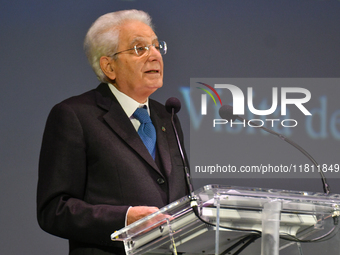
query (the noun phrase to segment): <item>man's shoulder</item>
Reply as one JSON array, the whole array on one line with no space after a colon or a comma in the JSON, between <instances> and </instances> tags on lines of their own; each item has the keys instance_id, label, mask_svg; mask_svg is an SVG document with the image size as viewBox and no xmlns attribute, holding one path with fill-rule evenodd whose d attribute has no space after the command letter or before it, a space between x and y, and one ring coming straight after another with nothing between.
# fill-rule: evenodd
<instances>
[{"instance_id":1,"label":"man's shoulder","mask_svg":"<svg viewBox=\"0 0 340 255\"><path fill-rule=\"evenodd\" d=\"M74 106L81 105L94 104L96 100L96 98L101 97L106 95L102 95L101 91L107 87L107 84L103 84L103 83L98 86L98 87L82 93L78 95L72 96L66 99L65 99L56 105L65 105Z\"/></svg>"},{"instance_id":2,"label":"man's shoulder","mask_svg":"<svg viewBox=\"0 0 340 255\"><path fill-rule=\"evenodd\" d=\"M66 99L65 99L59 103L58 104L64 105L62 104L69 105L74 105L83 103L89 101L93 101L94 97L95 91L93 88L92 90L84 92L84 93L78 95L72 96Z\"/></svg>"},{"instance_id":3,"label":"man's shoulder","mask_svg":"<svg viewBox=\"0 0 340 255\"><path fill-rule=\"evenodd\" d=\"M77 114L86 113L84 112L88 113L99 110L98 105L110 105L112 100L104 96L98 89L101 85L98 86L98 87L85 92L81 94L70 97L58 103L52 107L51 112L53 114L64 114L67 112L73 112Z\"/></svg>"}]
</instances>

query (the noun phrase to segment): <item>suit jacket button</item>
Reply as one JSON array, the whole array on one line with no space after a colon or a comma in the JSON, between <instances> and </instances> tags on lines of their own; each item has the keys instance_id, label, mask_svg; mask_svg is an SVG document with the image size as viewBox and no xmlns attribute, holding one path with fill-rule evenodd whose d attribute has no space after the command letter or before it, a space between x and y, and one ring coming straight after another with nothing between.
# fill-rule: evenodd
<instances>
[{"instance_id":1,"label":"suit jacket button","mask_svg":"<svg viewBox=\"0 0 340 255\"><path fill-rule=\"evenodd\" d=\"M162 184L166 181L162 178L158 178L157 180L158 184Z\"/></svg>"}]
</instances>

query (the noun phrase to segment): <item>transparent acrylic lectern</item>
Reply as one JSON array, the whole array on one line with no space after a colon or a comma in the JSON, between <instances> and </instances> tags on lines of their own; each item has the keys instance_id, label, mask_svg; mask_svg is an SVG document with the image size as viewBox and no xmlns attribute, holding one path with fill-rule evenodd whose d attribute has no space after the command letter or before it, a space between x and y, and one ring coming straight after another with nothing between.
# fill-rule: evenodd
<instances>
[{"instance_id":1,"label":"transparent acrylic lectern","mask_svg":"<svg viewBox=\"0 0 340 255\"><path fill-rule=\"evenodd\" d=\"M340 254L340 234L338 234L338 220L340 213L340 195L335 194L331 195L296 191L274 190L266 190L258 188L249 188L215 185L208 185L192 193L197 203L197 214L192 208L192 199L185 197L168 205L159 211L140 220L112 234L110 238L114 241L123 241L127 255L136 254L226 254L277 255L288 254L286 255Z\"/></svg>"}]
</instances>

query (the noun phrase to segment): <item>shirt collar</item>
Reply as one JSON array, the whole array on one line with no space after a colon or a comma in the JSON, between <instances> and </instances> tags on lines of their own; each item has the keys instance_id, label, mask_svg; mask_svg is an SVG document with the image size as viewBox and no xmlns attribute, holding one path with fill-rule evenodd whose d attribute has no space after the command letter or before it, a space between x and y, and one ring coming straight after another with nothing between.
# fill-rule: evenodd
<instances>
[{"instance_id":1,"label":"shirt collar","mask_svg":"<svg viewBox=\"0 0 340 255\"><path fill-rule=\"evenodd\" d=\"M146 106L149 114L150 116L150 111L148 106L149 100L149 99L143 104L140 103L136 101L130 97L120 91L113 85L109 83L110 84L108 84L111 91L114 95L119 103L122 107L125 112L129 118L133 118L132 114L134 113L136 109L141 107Z\"/></svg>"}]
</instances>

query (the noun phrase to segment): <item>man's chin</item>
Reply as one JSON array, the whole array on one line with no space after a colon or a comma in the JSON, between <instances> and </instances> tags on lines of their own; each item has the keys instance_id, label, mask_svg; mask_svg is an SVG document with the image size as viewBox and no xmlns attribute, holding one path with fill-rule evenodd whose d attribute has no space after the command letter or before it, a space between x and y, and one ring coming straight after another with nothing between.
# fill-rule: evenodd
<instances>
[{"instance_id":1,"label":"man's chin","mask_svg":"<svg viewBox=\"0 0 340 255\"><path fill-rule=\"evenodd\" d=\"M163 82L160 82L156 83L152 83L148 86L150 90L154 90L155 91L163 86Z\"/></svg>"},{"instance_id":2,"label":"man's chin","mask_svg":"<svg viewBox=\"0 0 340 255\"><path fill-rule=\"evenodd\" d=\"M159 86L155 87L157 86L150 88L150 93L151 91L150 95L156 91L163 86L161 85L162 86Z\"/></svg>"}]
</instances>

